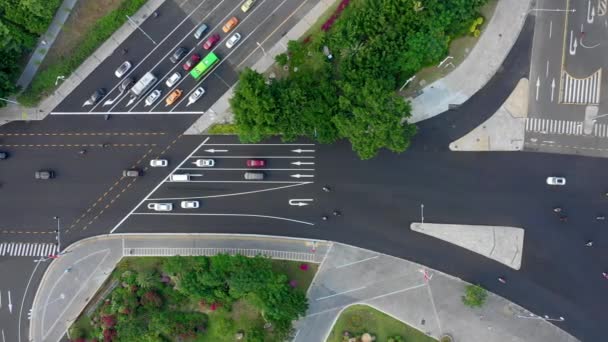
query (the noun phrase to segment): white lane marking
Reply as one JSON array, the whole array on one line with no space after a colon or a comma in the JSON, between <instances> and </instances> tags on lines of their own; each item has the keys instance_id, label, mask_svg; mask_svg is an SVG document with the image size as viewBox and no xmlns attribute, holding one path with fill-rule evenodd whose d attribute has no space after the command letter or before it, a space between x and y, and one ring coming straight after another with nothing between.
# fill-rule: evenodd
<instances>
[{"instance_id":1,"label":"white lane marking","mask_svg":"<svg viewBox=\"0 0 608 342\"><path fill-rule=\"evenodd\" d=\"M337 269L338 269L354 265L360 263L375 259L380 257L377 255L372 257L371 257L356 261L345 264L338 266L334 267Z\"/></svg>"},{"instance_id":2,"label":"white lane marking","mask_svg":"<svg viewBox=\"0 0 608 342\"><path fill-rule=\"evenodd\" d=\"M187 16L164 38L136 65L122 78L126 78L130 76L138 67L142 65L145 60L154 53L156 49L160 47L164 41L168 39L171 35L195 13L206 1L202 1L199 5L191 11L191 13ZM172 49L160 60L164 61L169 54L173 53L176 47L181 44L183 40L178 43L174 45ZM115 86L108 92L108 95L120 85L121 81L120 79ZM189 33L188 36L198 28L198 26L204 21L200 21ZM102 102L98 102L97 104L92 107L90 111L92 111ZM155 65L152 69L156 67Z\"/></svg>"},{"instance_id":3,"label":"white lane marking","mask_svg":"<svg viewBox=\"0 0 608 342\"><path fill-rule=\"evenodd\" d=\"M208 171L315 171L315 169L292 168L218 168L212 167L214 168L182 168L179 170L192 170L203 171L201 170Z\"/></svg>"},{"instance_id":4,"label":"white lane marking","mask_svg":"<svg viewBox=\"0 0 608 342\"><path fill-rule=\"evenodd\" d=\"M550 21L549 32L549 39L551 39L552 35L552 21Z\"/></svg>"},{"instance_id":5,"label":"white lane marking","mask_svg":"<svg viewBox=\"0 0 608 342\"><path fill-rule=\"evenodd\" d=\"M11 293L9 289L7 295L8 301L8 305L9 311L12 315L12 309L13 305L12 307Z\"/></svg>"},{"instance_id":6,"label":"white lane marking","mask_svg":"<svg viewBox=\"0 0 608 342\"><path fill-rule=\"evenodd\" d=\"M298 11L302 6L308 2L309 1L303 1L301 5L296 8L292 13L271 32L267 35L265 39L258 41L257 48L256 48L250 52L250 54L245 57L242 62L238 64L235 68L235 69L239 69L247 60L256 51L276 32Z\"/></svg>"},{"instance_id":7,"label":"white lane marking","mask_svg":"<svg viewBox=\"0 0 608 342\"><path fill-rule=\"evenodd\" d=\"M289 199L288 203L292 206L296 206L300 207L302 206L306 206L310 204L310 202L313 202L313 199Z\"/></svg>"},{"instance_id":8,"label":"white lane marking","mask_svg":"<svg viewBox=\"0 0 608 342\"><path fill-rule=\"evenodd\" d=\"M312 158L316 158L313 156L255 156L249 155L251 156L213 156L214 159L221 158L233 158L238 159L251 158L278 159L297 159ZM206 155L208 156L193 156L190 158L210 158L211 156Z\"/></svg>"},{"instance_id":9,"label":"white lane marking","mask_svg":"<svg viewBox=\"0 0 608 342\"><path fill-rule=\"evenodd\" d=\"M2 301L1 290L0 293L0 310L2 307Z\"/></svg>"},{"instance_id":10,"label":"white lane marking","mask_svg":"<svg viewBox=\"0 0 608 342\"><path fill-rule=\"evenodd\" d=\"M292 152L299 153L311 153L316 151L314 150L298 149L294 149L296 150L291 150Z\"/></svg>"},{"instance_id":11,"label":"white lane marking","mask_svg":"<svg viewBox=\"0 0 608 342\"><path fill-rule=\"evenodd\" d=\"M174 103L174 108L178 107L184 99L188 98L193 91L197 88L209 77L215 72L220 65L227 61L230 56L239 49L234 49L229 53L218 63L204 76L198 82L192 89L175 104ZM240 43L241 45L252 36L255 32L259 28L270 18L271 18L278 9L282 7L286 0L283 0L280 4L276 5L274 10L267 15L264 20L251 31ZM288 18L292 16L300 7L304 5L308 1L304 1ZM254 8L253 12L258 11L256 10L263 7L259 5ZM233 69L237 70L240 67L241 63ZM286 20L277 27L280 27L288 19L284 19ZM249 15L244 21L245 21L251 17Z\"/></svg>"},{"instance_id":12,"label":"white lane marking","mask_svg":"<svg viewBox=\"0 0 608 342\"><path fill-rule=\"evenodd\" d=\"M290 175L291 177L299 179L302 178L313 178L314 176L315 175L303 174L292 174L294 175Z\"/></svg>"},{"instance_id":13,"label":"white lane marking","mask_svg":"<svg viewBox=\"0 0 608 342\"><path fill-rule=\"evenodd\" d=\"M50 115L106 115L110 114L113 115L146 115L150 114L157 115L200 115L202 111L190 111L170 112L172 113L166 112L125 112L115 112L105 111L103 112L51 112Z\"/></svg>"},{"instance_id":14,"label":"white lane marking","mask_svg":"<svg viewBox=\"0 0 608 342\"><path fill-rule=\"evenodd\" d=\"M218 213L151 213L148 212L144 213L133 213L133 215L152 215L175 216L224 216L245 217L249 217L266 218L287 221L309 225L314 226L314 223L298 220L281 217L265 215L247 214L240 214Z\"/></svg>"},{"instance_id":15,"label":"white lane marking","mask_svg":"<svg viewBox=\"0 0 608 342\"><path fill-rule=\"evenodd\" d=\"M133 214L137 208L141 206L151 194L155 192L161 185L165 183L168 178L177 170L199 149L211 138L208 137L200 144L179 164L154 188L132 209L129 213L111 229L110 234L114 232L123 222L127 220L129 216Z\"/></svg>"},{"instance_id":16,"label":"white lane marking","mask_svg":"<svg viewBox=\"0 0 608 342\"><path fill-rule=\"evenodd\" d=\"M361 290L367 288L364 286L362 287L361 287L349 290L334 294L317 298L314 300L319 301L326 299L337 296Z\"/></svg>"},{"instance_id":17,"label":"white lane marking","mask_svg":"<svg viewBox=\"0 0 608 342\"><path fill-rule=\"evenodd\" d=\"M2 328L1 332L2 334L2 338L3 342L6 342L4 330Z\"/></svg>"},{"instance_id":18,"label":"white lane marking","mask_svg":"<svg viewBox=\"0 0 608 342\"><path fill-rule=\"evenodd\" d=\"M198 181L190 180L192 181L184 182L173 182L176 183L249 183L268 184L301 184L305 182L299 181Z\"/></svg>"},{"instance_id":19,"label":"white lane marking","mask_svg":"<svg viewBox=\"0 0 608 342\"><path fill-rule=\"evenodd\" d=\"M201 83L213 74L213 73L228 57L234 53L237 49L232 49L229 53L209 70L205 75L200 78L200 82L185 95L172 104L173 108L176 108L184 99L188 98L193 91L200 86ZM185 77L181 79L163 95L159 101L150 108L153 110L161 104L167 97L171 93L176 89L178 89L181 83L184 82L188 75L187 73ZM242 25L249 20L254 13L267 1L263 0L254 7L254 9L243 19L241 19L238 25ZM238 43L242 44L251 35L255 32L260 25L271 17L283 4L286 0L285 0L271 13L267 16L265 20L261 23L243 39ZM212 32L217 30L232 14L230 11L225 17L220 20L218 24L209 31ZM221 38L210 51L204 53L214 52L217 50L224 44ZM227 83L218 76L214 75L219 79L226 84L229 89L230 87ZM196 46L188 52L188 55L194 51L197 47ZM168 75L168 74L160 80L162 81ZM140 100L135 104L137 105L141 100ZM173 68L169 71L172 72ZM165 105L166 108L169 105Z\"/></svg>"},{"instance_id":20,"label":"white lane marking","mask_svg":"<svg viewBox=\"0 0 608 342\"><path fill-rule=\"evenodd\" d=\"M312 182L303 182L298 184L293 184L266 189L249 191L245 192L235 193L229 194L213 195L193 197L168 198L149 198L148 200L152 201L153 200L157 201L166 200L176 200L197 199L201 199L214 198L234 196L251 194L255 193L279 190L292 187L300 186L308 184L312 184Z\"/></svg>"},{"instance_id":21,"label":"white lane marking","mask_svg":"<svg viewBox=\"0 0 608 342\"><path fill-rule=\"evenodd\" d=\"M263 143L255 144L257 143L252 143L234 144L230 143L228 144L208 144L205 146L315 146L315 144L305 143Z\"/></svg>"},{"instance_id":22,"label":"white lane marking","mask_svg":"<svg viewBox=\"0 0 608 342\"><path fill-rule=\"evenodd\" d=\"M548 77L549 69L549 60L547 60L546 63L546 77Z\"/></svg>"},{"instance_id":23,"label":"white lane marking","mask_svg":"<svg viewBox=\"0 0 608 342\"><path fill-rule=\"evenodd\" d=\"M218 149L208 149L204 150L205 152L214 153L224 153L229 152L229 150L223 149L222 150Z\"/></svg>"},{"instance_id":24,"label":"white lane marking","mask_svg":"<svg viewBox=\"0 0 608 342\"><path fill-rule=\"evenodd\" d=\"M291 162L291 164L299 166L302 165L313 165L316 163L312 162L304 162L298 161L296 162Z\"/></svg>"}]
</instances>

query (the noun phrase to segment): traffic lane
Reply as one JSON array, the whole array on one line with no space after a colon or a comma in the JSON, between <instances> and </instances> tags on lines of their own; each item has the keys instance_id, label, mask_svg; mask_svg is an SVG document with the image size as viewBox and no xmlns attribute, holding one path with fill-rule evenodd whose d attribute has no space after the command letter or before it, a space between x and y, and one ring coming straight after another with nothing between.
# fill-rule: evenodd
<instances>
[{"instance_id":1,"label":"traffic lane","mask_svg":"<svg viewBox=\"0 0 608 342\"><path fill-rule=\"evenodd\" d=\"M136 65L148 55L152 56L161 51L167 50L172 39L167 39L164 43L160 43L163 37L169 34L174 27L170 22L181 22L186 16L182 10L172 2L166 2L158 8L164 15L157 18L150 18L143 23L142 27L147 34L152 36L159 45L153 44L140 30L136 30L106 59L65 99L53 110L58 112L69 111L89 111L94 106L82 107L83 102L97 89L103 87L109 92L102 101L114 97L115 93L109 91L121 81L114 76L114 72L125 60L129 60L133 66L132 70L136 69ZM145 72L135 70L131 77L141 77ZM187 29L190 25L187 21L181 30ZM123 54L123 49L127 50L127 54ZM179 33L179 28L172 36ZM156 48L155 52L151 51Z\"/></svg>"},{"instance_id":2,"label":"traffic lane","mask_svg":"<svg viewBox=\"0 0 608 342\"><path fill-rule=\"evenodd\" d=\"M166 178L170 171L190 153L201 141L200 137L190 136L183 136L167 149L163 155L159 154L163 149L153 151L149 156L167 158L170 162L169 167L163 168L154 168L148 167L148 159L144 160L145 165L143 175L139 177L125 180L123 186L105 196L102 205L95 206L90 212L84 211L79 215L86 214L78 223L71 221L72 229L64 238L71 243L90 236L108 233L156 187L162 180ZM107 189L102 189L105 191L95 193L94 200L103 195ZM128 183L133 184L127 188ZM87 203L90 207L93 203ZM106 204L111 204L106 208Z\"/></svg>"},{"instance_id":3,"label":"traffic lane","mask_svg":"<svg viewBox=\"0 0 608 342\"><path fill-rule=\"evenodd\" d=\"M193 199L197 198L204 201L209 198L220 197L242 196L250 193L265 192L272 192L284 189L295 188L303 186L303 184L271 184L262 182L254 183L237 183L231 182L201 183L179 182L166 182L150 196L149 201L161 201L167 199L172 199L176 200L192 198Z\"/></svg>"},{"instance_id":4,"label":"traffic lane","mask_svg":"<svg viewBox=\"0 0 608 342\"><path fill-rule=\"evenodd\" d=\"M273 158L280 159L295 159L299 158L314 159L316 147L318 145L307 143L267 143L263 142L258 144L240 144L239 142L224 144L220 142L215 142L216 137L212 137L202 149L196 152L192 158L228 158L232 159L241 158L243 159L268 158L269 164Z\"/></svg>"},{"instance_id":5,"label":"traffic lane","mask_svg":"<svg viewBox=\"0 0 608 342\"><path fill-rule=\"evenodd\" d=\"M21 340L25 340L29 334L29 322L28 317L30 312L37 287L47 267L49 262L44 262L39 265L33 262L34 258L28 257L0 257L0 272L4 275L2 283L0 286L0 294L3 304L0 308L0 330L3 330L6 341L19 341L19 328L21 328L20 332ZM9 309L9 296L8 291L10 291L10 299L11 309Z\"/></svg>"}]
</instances>

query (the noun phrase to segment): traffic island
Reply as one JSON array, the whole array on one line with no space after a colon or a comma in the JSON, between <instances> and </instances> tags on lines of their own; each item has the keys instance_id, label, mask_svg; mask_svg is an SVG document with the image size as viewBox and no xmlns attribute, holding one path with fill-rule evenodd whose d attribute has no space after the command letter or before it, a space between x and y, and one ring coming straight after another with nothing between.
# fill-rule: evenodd
<instances>
[{"instance_id":1,"label":"traffic island","mask_svg":"<svg viewBox=\"0 0 608 342\"><path fill-rule=\"evenodd\" d=\"M421 223L412 223L410 227L412 230L453 244L492 259L516 270L520 270L522 257L524 237L524 232L523 228L500 226L464 225Z\"/></svg>"}]
</instances>

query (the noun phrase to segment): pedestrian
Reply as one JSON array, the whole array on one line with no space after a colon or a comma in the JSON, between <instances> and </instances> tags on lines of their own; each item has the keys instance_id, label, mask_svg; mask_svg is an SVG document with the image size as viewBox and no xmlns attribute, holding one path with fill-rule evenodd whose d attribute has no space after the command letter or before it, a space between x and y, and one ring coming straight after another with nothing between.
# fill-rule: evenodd
<instances>
[{"instance_id":1,"label":"pedestrian","mask_svg":"<svg viewBox=\"0 0 608 342\"><path fill-rule=\"evenodd\" d=\"M593 242L592 240L588 240L585 245L585 246L589 247L593 246Z\"/></svg>"}]
</instances>

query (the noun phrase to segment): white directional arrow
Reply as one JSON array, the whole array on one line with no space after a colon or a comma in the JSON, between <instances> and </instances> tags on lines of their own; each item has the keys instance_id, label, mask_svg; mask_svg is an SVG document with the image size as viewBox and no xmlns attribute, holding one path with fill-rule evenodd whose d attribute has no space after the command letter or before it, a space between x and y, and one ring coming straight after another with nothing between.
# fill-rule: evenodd
<instances>
[{"instance_id":1,"label":"white directional arrow","mask_svg":"<svg viewBox=\"0 0 608 342\"><path fill-rule=\"evenodd\" d=\"M291 177L296 178L311 178L315 176L313 175L297 174L293 174L295 175L291 175Z\"/></svg>"},{"instance_id":2,"label":"white directional arrow","mask_svg":"<svg viewBox=\"0 0 608 342\"><path fill-rule=\"evenodd\" d=\"M213 153L228 152L228 150L211 149L206 149L205 152Z\"/></svg>"},{"instance_id":3,"label":"white directional arrow","mask_svg":"<svg viewBox=\"0 0 608 342\"><path fill-rule=\"evenodd\" d=\"M537 78L536 87L536 101L538 101L539 96L539 92L540 82L539 78Z\"/></svg>"},{"instance_id":4,"label":"white directional arrow","mask_svg":"<svg viewBox=\"0 0 608 342\"><path fill-rule=\"evenodd\" d=\"M576 50L578 43L577 45L577 40L573 38L573 31L571 31L570 38L570 43L569 52L571 55L575 55L576 54Z\"/></svg>"},{"instance_id":5,"label":"white directional arrow","mask_svg":"<svg viewBox=\"0 0 608 342\"><path fill-rule=\"evenodd\" d=\"M126 106L130 106L134 103L137 98L136 96L132 96L129 100L127 104L126 105Z\"/></svg>"},{"instance_id":6,"label":"white directional arrow","mask_svg":"<svg viewBox=\"0 0 608 342\"><path fill-rule=\"evenodd\" d=\"M553 77L551 85L551 102L555 101L554 100L554 96L555 84L555 80Z\"/></svg>"},{"instance_id":7,"label":"white directional arrow","mask_svg":"<svg viewBox=\"0 0 608 342\"><path fill-rule=\"evenodd\" d=\"M291 199L287 202L292 206L299 206L297 207L306 206L310 204L306 202L311 202L314 200L312 199Z\"/></svg>"},{"instance_id":8,"label":"white directional arrow","mask_svg":"<svg viewBox=\"0 0 608 342\"><path fill-rule=\"evenodd\" d=\"M9 289L8 294L8 305L9 311L12 315L12 309L11 294Z\"/></svg>"},{"instance_id":9,"label":"white directional arrow","mask_svg":"<svg viewBox=\"0 0 608 342\"><path fill-rule=\"evenodd\" d=\"M316 163L312 162L307 162L295 161L297 162L292 162L291 164L299 166L302 165L313 165Z\"/></svg>"},{"instance_id":10,"label":"white directional arrow","mask_svg":"<svg viewBox=\"0 0 608 342\"><path fill-rule=\"evenodd\" d=\"M588 2L588 7L587 22L590 24L592 24L594 20L595 13L595 9L594 5L592 8L591 3L591 1Z\"/></svg>"},{"instance_id":11,"label":"white directional arrow","mask_svg":"<svg viewBox=\"0 0 608 342\"><path fill-rule=\"evenodd\" d=\"M298 149L294 149L296 150L291 150L292 152L299 153L311 152L315 152L315 150L308 150Z\"/></svg>"}]
</instances>

